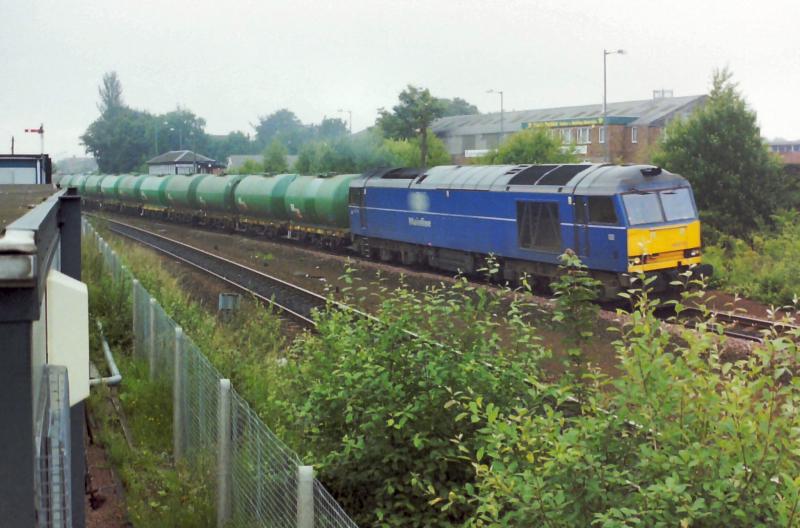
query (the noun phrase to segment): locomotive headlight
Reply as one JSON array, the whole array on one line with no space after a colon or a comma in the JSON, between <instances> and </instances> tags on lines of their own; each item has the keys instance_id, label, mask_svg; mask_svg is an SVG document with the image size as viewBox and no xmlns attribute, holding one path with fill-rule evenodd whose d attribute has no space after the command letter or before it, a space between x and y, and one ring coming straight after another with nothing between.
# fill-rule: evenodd
<instances>
[{"instance_id":1,"label":"locomotive headlight","mask_svg":"<svg viewBox=\"0 0 800 528\"><path fill-rule=\"evenodd\" d=\"M684 251L684 257L688 258L691 257L696 257L701 255L701 251L698 247L693 249L688 249Z\"/></svg>"},{"instance_id":2,"label":"locomotive headlight","mask_svg":"<svg viewBox=\"0 0 800 528\"><path fill-rule=\"evenodd\" d=\"M638 265L641 264L642 260L639 256L629 259L630 264L634 265Z\"/></svg>"}]
</instances>

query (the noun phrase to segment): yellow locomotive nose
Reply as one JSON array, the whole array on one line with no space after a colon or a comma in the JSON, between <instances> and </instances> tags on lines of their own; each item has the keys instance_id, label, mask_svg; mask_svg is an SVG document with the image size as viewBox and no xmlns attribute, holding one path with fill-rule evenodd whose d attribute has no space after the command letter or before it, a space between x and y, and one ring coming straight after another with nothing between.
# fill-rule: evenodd
<instances>
[{"instance_id":1,"label":"yellow locomotive nose","mask_svg":"<svg viewBox=\"0 0 800 528\"><path fill-rule=\"evenodd\" d=\"M701 260L700 239L700 222L695 220L685 224L656 226L641 228L629 228L628 233L628 271L634 273L699 264Z\"/></svg>"}]
</instances>

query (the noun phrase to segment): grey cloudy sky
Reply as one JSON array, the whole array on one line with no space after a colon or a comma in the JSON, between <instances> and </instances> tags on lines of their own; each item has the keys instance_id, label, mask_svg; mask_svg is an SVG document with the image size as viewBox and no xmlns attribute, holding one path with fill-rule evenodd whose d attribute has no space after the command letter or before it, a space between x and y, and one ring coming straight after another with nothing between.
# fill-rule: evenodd
<instances>
[{"instance_id":1,"label":"grey cloudy sky","mask_svg":"<svg viewBox=\"0 0 800 528\"><path fill-rule=\"evenodd\" d=\"M377 107L390 107L408 82L427 87L437 96L466 98L485 112L498 110L498 96L485 93L488 88L503 89L506 110L599 103L602 97L602 48L624 48L629 54L609 57L609 101L651 98L653 88L673 89L676 96L706 93L713 68L729 66L748 101L757 112L764 136L800 138L800 39L797 32L800 4L797 0L763 2L682 0L570 1L455 0L423 1L341 0L333 2L259 0L0 0L2 79L0 83L0 153L9 151L11 134L16 135L18 151L38 151L38 138L21 130L45 122L46 148L55 158L84 154L78 137L97 116L97 86L104 72L116 69L121 79L127 104L159 114L183 105L206 119L208 133L251 132L250 122L282 107L290 108L305 122L316 122L342 108L352 109L354 131L374 123Z\"/></svg>"}]
</instances>

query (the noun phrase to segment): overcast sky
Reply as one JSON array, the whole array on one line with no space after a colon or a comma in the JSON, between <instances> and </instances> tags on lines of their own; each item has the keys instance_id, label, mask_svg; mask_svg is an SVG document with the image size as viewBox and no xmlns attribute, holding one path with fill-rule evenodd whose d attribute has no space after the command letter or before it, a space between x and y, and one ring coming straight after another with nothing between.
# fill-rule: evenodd
<instances>
[{"instance_id":1,"label":"overcast sky","mask_svg":"<svg viewBox=\"0 0 800 528\"><path fill-rule=\"evenodd\" d=\"M97 116L97 86L105 71L118 71L127 105L159 114L181 105L206 119L208 133L253 132L249 123L284 106L295 112L303 122L318 122L325 116L336 117L338 108L352 109L354 131L373 124L378 107L392 107L400 90L409 83L429 88L435 96L465 98L484 112L499 110L499 96L485 93L491 88L504 90L506 110L598 103L602 100L602 49L625 48L627 55L609 57L608 89L610 102L651 98L653 89L673 89L675 96L707 93L713 68L729 66L751 107L757 112L764 136L800 139L800 35L800 0L761 1L569 1L455 0L419 1L341 0L328 2L257 0L0 0L0 58L0 153L9 152L11 134L17 137L17 152L38 152L38 138L22 130L45 122L45 148L55 158L85 154L78 137Z\"/></svg>"}]
</instances>

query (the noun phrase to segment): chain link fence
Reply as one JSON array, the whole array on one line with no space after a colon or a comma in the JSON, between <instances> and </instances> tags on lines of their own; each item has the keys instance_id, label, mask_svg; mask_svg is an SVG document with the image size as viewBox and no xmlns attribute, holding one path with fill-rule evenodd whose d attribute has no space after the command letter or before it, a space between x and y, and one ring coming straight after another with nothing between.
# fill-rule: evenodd
<instances>
[{"instance_id":1,"label":"chain link fence","mask_svg":"<svg viewBox=\"0 0 800 528\"><path fill-rule=\"evenodd\" d=\"M282 443L191 340L126 268L113 250L84 218L83 228L84 236L93 240L103 255L106 268L116 282L130 285L133 309L133 347L135 356L148 362L151 380L164 380L171 385L173 396L173 448L175 460L185 460L198 478L214 479L218 527L243 527L356 528L355 524L313 475L313 468L303 465L298 455Z\"/></svg>"}]
</instances>

